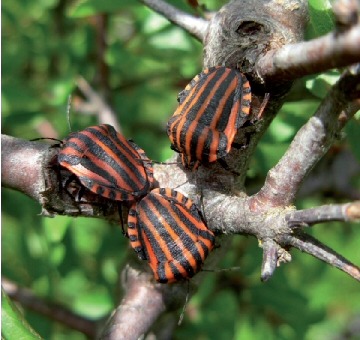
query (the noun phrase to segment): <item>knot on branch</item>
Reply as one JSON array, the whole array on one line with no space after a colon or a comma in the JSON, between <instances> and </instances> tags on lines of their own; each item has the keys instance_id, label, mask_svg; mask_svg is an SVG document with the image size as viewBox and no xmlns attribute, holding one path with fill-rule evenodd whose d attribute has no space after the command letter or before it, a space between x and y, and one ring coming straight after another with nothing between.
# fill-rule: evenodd
<instances>
[{"instance_id":1,"label":"knot on branch","mask_svg":"<svg viewBox=\"0 0 360 340\"><path fill-rule=\"evenodd\" d=\"M286 44L297 42L302 39L302 33L306 23L307 2L294 0L283 4L273 1L233 1L223 7L212 19L209 25L205 40L204 59L204 66L207 67L219 65L224 63L230 67L238 67L242 72L251 74L255 78L254 66L260 55L272 49L277 49Z\"/></svg>"}]
</instances>

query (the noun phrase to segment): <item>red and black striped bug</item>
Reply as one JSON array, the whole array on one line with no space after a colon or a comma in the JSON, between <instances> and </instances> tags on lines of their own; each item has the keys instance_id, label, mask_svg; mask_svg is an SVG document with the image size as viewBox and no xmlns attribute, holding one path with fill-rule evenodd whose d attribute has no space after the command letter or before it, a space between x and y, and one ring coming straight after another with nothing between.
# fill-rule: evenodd
<instances>
[{"instance_id":1,"label":"red and black striped bug","mask_svg":"<svg viewBox=\"0 0 360 340\"><path fill-rule=\"evenodd\" d=\"M153 190L140 201L134 204L129 212L128 221L128 232L131 244L141 260L147 260L154 274L156 280L161 283L170 283L190 278L200 270L204 261L214 246L215 238L213 232L208 229L200 212L192 201L179 192L168 188L159 188Z\"/></svg>"},{"instance_id":2,"label":"red and black striped bug","mask_svg":"<svg viewBox=\"0 0 360 340\"><path fill-rule=\"evenodd\" d=\"M152 164L142 149L133 142L125 139L125 137L116 131L111 125L104 124L102 125L89 127L82 131L71 134L65 141L58 155L58 163L75 175L82 185L94 193L102 197L117 201L132 201L140 199L143 196L151 189L154 181Z\"/></svg>"},{"instance_id":3,"label":"red and black striped bug","mask_svg":"<svg viewBox=\"0 0 360 340\"><path fill-rule=\"evenodd\" d=\"M251 90L249 82L243 74L236 70L220 66L206 69L195 77L178 96L179 106L167 124L167 132L174 150L180 153L184 167L191 170L197 169L200 164L208 164L220 160L230 152L237 131L250 117Z\"/></svg>"}]
</instances>

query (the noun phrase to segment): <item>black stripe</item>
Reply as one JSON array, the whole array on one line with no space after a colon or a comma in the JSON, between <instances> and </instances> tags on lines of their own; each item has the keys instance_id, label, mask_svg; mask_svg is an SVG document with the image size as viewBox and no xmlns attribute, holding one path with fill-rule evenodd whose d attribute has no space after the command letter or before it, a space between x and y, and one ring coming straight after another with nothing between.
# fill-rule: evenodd
<instances>
[{"instance_id":1,"label":"black stripe","mask_svg":"<svg viewBox=\"0 0 360 340\"><path fill-rule=\"evenodd\" d=\"M187 113L185 117L185 123L184 123L180 143L181 145L185 145L187 131L190 125L194 120L198 112L202 105L208 98L216 83L223 75L227 70L224 68L220 68L215 70L214 69L215 75L211 80L206 86L206 87L201 95L191 107ZM217 87L216 91L214 95L210 100L203 113L199 118L196 128L201 128L206 126L210 126L214 118L218 105L219 98L223 98L222 97L227 88L222 81ZM192 96L191 100L196 97L198 91L199 91L205 86L203 82L207 79L205 77L198 85L197 91L195 91L193 96ZM190 105L191 101L190 100L184 108L184 112L186 112L189 105ZM228 77L224 78L227 79Z\"/></svg>"},{"instance_id":2,"label":"black stripe","mask_svg":"<svg viewBox=\"0 0 360 340\"><path fill-rule=\"evenodd\" d=\"M193 242L191 239L182 228L178 226L176 222L171 215L171 211L160 202L156 196L149 194L152 196L148 196L140 202L141 205L144 204L143 208L145 213L156 228L160 233L160 237L164 240L173 259L179 262L181 266L187 269L192 268L190 263L188 261L183 255L183 252L170 236L165 227L157 218L151 209L144 201L151 198L151 201L154 205L157 211L166 221L171 227L175 233L183 243L187 250L192 254ZM154 250L157 258L161 261L168 261L164 253L152 235L151 236L155 243ZM144 230L147 236L152 233L146 225L144 225Z\"/></svg>"},{"instance_id":3,"label":"black stripe","mask_svg":"<svg viewBox=\"0 0 360 340\"><path fill-rule=\"evenodd\" d=\"M201 158L202 162L207 163L208 163L208 155L210 154L210 150L211 144L213 140L213 134L212 130L209 129L208 126L204 126L203 124L197 124L196 128L192 136L192 137L190 145L190 153L193 158L196 159L198 158L196 154L199 147L199 140L202 135L206 134L206 137L204 145L202 150L201 151Z\"/></svg>"},{"instance_id":4,"label":"black stripe","mask_svg":"<svg viewBox=\"0 0 360 340\"><path fill-rule=\"evenodd\" d=\"M187 131L190 125L195 119L198 112L204 102L209 96L210 93L218 80L223 74L226 70L222 68L215 72L216 73L209 83L207 83L206 88L204 84L206 77L201 78L196 86L196 90L184 106L182 112L186 115L182 118L186 120L182 128L180 141L180 145L184 146L186 142ZM195 103L193 103L194 98L196 98L201 89L204 89L202 93L200 97L196 99ZM206 116L206 111L205 109L203 116ZM207 116L204 124L208 124L206 122ZM204 122L203 118L202 122ZM199 118L202 119L202 117Z\"/></svg>"},{"instance_id":5,"label":"black stripe","mask_svg":"<svg viewBox=\"0 0 360 340\"><path fill-rule=\"evenodd\" d=\"M229 95L220 117L219 118L216 124L216 130L220 131L224 131L227 127L229 123L229 119L233 105L239 100L240 96L240 89L238 85ZM214 97L217 99L217 104L219 104L219 101L224 97L227 90L234 78L239 78L236 72L231 72L226 78L219 88ZM235 125L233 129L236 129Z\"/></svg>"},{"instance_id":6,"label":"black stripe","mask_svg":"<svg viewBox=\"0 0 360 340\"><path fill-rule=\"evenodd\" d=\"M166 283L170 280L169 279L166 275L165 267L166 263L168 263L170 267L172 273L176 281L178 281L185 277L181 274L176 266L171 262L162 262L161 264L160 262L157 268L158 280L161 283ZM190 277L194 275L195 274L192 275L188 277Z\"/></svg>"},{"instance_id":7,"label":"black stripe","mask_svg":"<svg viewBox=\"0 0 360 340\"><path fill-rule=\"evenodd\" d=\"M211 80L207 84L205 88L204 89L205 84L207 77L202 77L196 86L196 90L193 94L188 101L186 105L184 105L183 112L187 112L186 116L190 121L194 120L200 108L204 102L209 96L210 93L214 87L216 83L222 76L226 70L223 68L217 69L219 70L214 70L215 74ZM194 98L196 98L198 94L204 87L202 94L197 98L195 103L193 103ZM188 110L191 104L191 107L189 111Z\"/></svg>"},{"instance_id":8,"label":"black stripe","mask_svg":"<svg viewBox=\"0 0 360 340\"><path fill-rule=\"evenodd\" d=\"M179 215L185 216L181 220L187 220L186 226L192 226L191 233L196 234L209 240L213 242L215 241L215 237L206 226L201 212L194 202L193 204L192 200L189 209L186 205L190 199L179 192L173 189L169 189L171 190L171 200L174 204L181 205L184 209L188 211L190 215L194 218L200 223L204 224L206 228L205 230L200 228L192 223L188 219L188 215L185 215L179 211ZM165 188L158 188L159 192L164 196L169 196Z\"/></svg>"},{"instance_id":9,"label":"black stripe","mask_svg":"<svg viewBox=\"0 0 360 340\"><path fill-rule=\"evenodd\" d=\"M140 156L135 147L128 141L124 138L123 141L118 138L116 131L112 126L109 126L113 140L106 135L98 134L98 130L89 128L88 130L96 136L100 140L110 149L114 152L115 155L121 159L123 163L129 167L132 167L132 170L138 172L137 167L133 165L133 163L127 161L129 160L125 154L126 152L134 157L136 161Z\"/></svg>"},{"instance_id":10,"label":"black stripe","mask_svg":"<svg viewBox=\"0 0 360 340\"><path fill-rule=\"evenodd\" d=\"M197 249L194 245L194 242L188 234L199 235L199 228L190 221L187 214L185 214L179 209L177 204L171 204L172 212L162 206L157 206L158 212L162 208L162 216L166 218L166 220L172 228L182 241L185 247L191 254L199 266L202 262L201 256ZM172 214L176 215L184 225L185 228L180 227L177 223ZM203 223L198 214L192 214L195 219L200 223ZM187 265L182 265L186 268L190 267L190 265L184 256L185 261ZM191 213L184 205L184 208L188 211L189 215ZM159 205L162 203L158 201ZM177 251L177 249L174 250Z\"/></svg>"},{"instance_id":11,"label":"black stripe","mask_svg":"<svg viewBox=\"0 0 360 340\"><path fill-rule=\"evenodd\" d=\"M79 135L78 138L86 143L89 147L87 153L105 162L116 171L117 175L121 177L131 188L134 188L134 193L138 188L138 184L131 180L126 171L120 164L106 153L100 146L84 135ZM94 161L90 159L85 157L81 157L79 162L82 166L101 177L112 184L110 187L117 190L127 192L127 191L119 187L117 183L117 179L101 167L97 165ZM74 156L70 154L65 155L63 161L68 161L72 166L75 162L73 160L75 157L78 158L78 156ZM68 143L69 148L73 146L72 143ZM92 181L98 183L91 178L88 179ZM104 183L99 183L99 185L104 185Z\"/></svg>"},{"instance_id":12,"label":"black stripe","mask_svg":"<svg viewBox=\"0 0 360 340\"><path fill-rule=\"evenodd\" d=\"M181 136L179 141L178 139L177 141L177 132L179 124L182 122L182 119L186 119L186 117L181 117L183 116L179 115L177 120L174 123L171 130L172 132L173 142L179 152L183 152L183 149L181 143L180 145Z\"/></svg>"},{"instance_id":13,"label":"black stripe","mask_svg":"<svg viewBox=\"0 0 360 340\"><path fill-rule=\"evenodd\" d=\"M183 214L177 207L174 207L175 211L176 209L177 214L180 218L185 224L188 229L188 232L193 235L196 235L198 239L197 242L203 237L206 239L212 239L212 235L208 232L201 229L194 224L188 219L188 215ZM197 264L199 269L199 265L200 267L202 263L202 258L196 247L194 246L194 242L189 236L185 242L186 248L190 250L191 248L191 253ZM199 223L203 224L204 223L201 219L198 213L194 214L194 211L191 216L196 219Z\"/></svg>"},{"instance_id":14,"label":"black stripe","mask_svg":"<svg viewBox=\"0 0 360 340\"><path fill-rule=\"evenodd\" d=\"M165 273L165 269L164 267L166 262L163 262L159 263L157 267L156 266L158 278L158 282L163 283L167 283L168 281L168 279Z\"/></svg>"}]
</instances>

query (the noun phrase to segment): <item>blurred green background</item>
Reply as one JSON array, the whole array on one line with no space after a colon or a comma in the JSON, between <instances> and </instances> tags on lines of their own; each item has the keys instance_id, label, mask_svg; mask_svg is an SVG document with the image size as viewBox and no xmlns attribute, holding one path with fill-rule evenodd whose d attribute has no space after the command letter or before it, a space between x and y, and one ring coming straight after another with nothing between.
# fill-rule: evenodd
<instances>
[{"instance_id":1,"label":"blurred green background","mask_svg":"<svg viewBox=\"0 0 360 340\"><path fill-rule=\"evenodd\" d=\"M124 134L141 146L152 159L165 160L172 154L165 131L166 122L176 106L176 95L202 67L202 45L180 29L134 0L109 1L97 0L77 1L55 0L4 0L2 4L2 133L28 139L54 134L63 139L69 132L66 116L68 96L82 97L75 84L76 77L82 75L98 93L103 94L116 113ZM231 247L218 268L241 267L239 271L207 274L203 284L188 306L183 324L176 329L174 339L317 339L360 338L360 334L351 334L351 327L360 321L360 285L345 274L295 250L292 264L282 266L267 284L260 283L261 250L255 239L235 236ZM31 290L40 297L58 303L87 318L97 320L105 316L115 307L118 272L124 263L129 246L119 227L94 219L56 217L52 219L38 216L41 210L39 204L19 193L3 188L2 193L2 275ZM276 163L301 125L310 117L339 73L334 71L315 77L309 77L298 82L290 96L291 101L284 106L260 144L249 171L248 190L256 190L263 181L268 169ZM360 230L357 224L331 223L317 226L309 232L354 262L360 264ZM349 182L351 190L338 190L332 185L304 192L297 202L297 208L306 208L328 203L349 201L359 193L360 183L358 170ZM329 175L339 156L345 153L358 160L360 149L355 147L358 140L360 116L355 118L346 129L343 140L329 152L315 173ZM26 320L44 339L84 339L85 336L30 311L24 310ZM328 1L310 1L311 18L307 34L309 39L332 30L333 22ZM76 131L98 122L96 117L71 110L72 129ZM184 0L167 1L197 16L198 12ZM208 9L215 10L227 1L202 0ZM106 42L105 48L99 48L99 40L104 35Z\"/></svg>"}]
</instances>

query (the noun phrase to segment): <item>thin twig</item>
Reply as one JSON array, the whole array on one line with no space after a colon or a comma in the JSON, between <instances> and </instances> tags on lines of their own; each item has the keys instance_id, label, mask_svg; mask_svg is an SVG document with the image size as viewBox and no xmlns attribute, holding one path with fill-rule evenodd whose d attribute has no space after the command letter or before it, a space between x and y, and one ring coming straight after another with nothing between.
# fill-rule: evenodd
<instances>
[{"instance_id":1,"label":"thin twig","mask_svg":"<svg viewBox=\"0 0 360 340\"><path fill-rule=\"evenodd\" d=\"M319 38L304 42L286 45L277 50L271 50L257 61L256 68L257 72L263 80L270 83L279 80L283 81L296 79L303 76L323 72L336 67L343 67L360 62L360 25L357 25L342 33L333 32Z\"/></svg>"},{"instance_id":2,"label":"thin twig","mask_svg":"<svg viewBox=\"0 0 360 340\"><path fill-rule=\"evenodd\" d=\"M79 76L77 79L77 85L80 90L84 95L88 101L86 107L91 109L91 112L95 112L98 115L99 123L102 124L104 123L112 125L117 131L121 132L121 128L115 113L107 103L103 99L90 85L83 77ZM76 105L75 109L79 111L83 111L82 110L83 103L79 104L75 102Z\"/></svg>"},{"instance_id":3,"label":"thin twig","mask_svg":"<svg viewBox=\"0 0 360 340\"><path fill-rule=\"evenodd\" d=\"M169 21L182 28L199 40L203 42L205 35L208 26L208 22L201 18L197 18L189 14L185 13L161 0L139 0L143 3L150 8L162 15L169 20Z\"/></svg>"},{"instance_id":4,"label":"thin twig","mask_svg":"<svg viewBox=\"0 0 360 340\"><path fill-rule=\"evenodd\" d=\"M29 289L20 287L15 283L8 279L3 277L2 280L2 285L4 290L8 295L12 299L19 302L23 306L62 324L70 328L80 332L91 338L95 338L97 329L96 328L96 323L72 312L72 311L62 306L44 300L38 297Z\"/></svg>"},{"instance_id":5,"label":"thin twig","mask_svg":"<svg viewBox=\"0 0 360 340\"><path fill-rule=\"evenodd\" d=\"M287 151L274 168L269 171L264 185L260 191L252 197L252 209L255 210L261 206L263 210L267 205L274 206L286 206L292 204L302 182L305 177L314 166L324 155L338 137L338 135L343 127L355 113L356 105L348 105L360 92L359 86L360 78L360 72L357 68L354 75L352 72L345 72L338 82L334 85L320 105L314 116L299 130Z\"/></svg>"},{"instance_id":6,"label":"thin twig","mask_svg":"<svg viewBox=\"0 0 360 340\"><path fill-rule=\"evenodd\" d=\"M263 250L263 257L261 269L261 281L267 281L273 274L277 266L278 254L280 247L276 242L271 239L268 239L263 242L262 246Z\"/></svg>"},{"instance_id":7,"label":"thin twig","mask_svg":"<svg viewBox=\"0 0 360 340\"><path fill-rule=\"evenodd\" d=\"M315 224L324 222L333 221L346 221L346 222L358 220L360 219L360 201L350 203L335 205L325 205L313 208L301 210L293 211L290 212L285 215L285 219L287 222L289 227L294 228L294 227L311 226Z\"/></svg>"},{"instance_id":8,"label":"thin twig","mask_svg":"<svg viewBox=\"0 0 360 340\"><path fill-rule=\"evenodd\" d=\"M104 99L104 100L108 101L110 96L110 91L109 66L106 61L107 43L107 34L109 18L109 14L99 14L94 17L94 22L96 33L96 43L97 61L97 65L96 69L97 71L96 76L97 82L99 86L100 92Z\"/></svg>"},{"instance_id":9,"label":"thin twig","mask_svg":"<svg viewBox=\"0 0 360 340\"><path fill-rule=\"evenodd\" d=\"M307 234L303 233L300 233L296 235L282 235L278 240L280 244L285 245L292 246L317 258L341 270L360 282L360 268L352 263L348 260L343 257L330 248L323 244L315 238Z\"/></svg>"}]
</instances>

